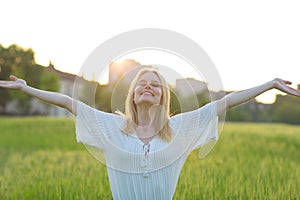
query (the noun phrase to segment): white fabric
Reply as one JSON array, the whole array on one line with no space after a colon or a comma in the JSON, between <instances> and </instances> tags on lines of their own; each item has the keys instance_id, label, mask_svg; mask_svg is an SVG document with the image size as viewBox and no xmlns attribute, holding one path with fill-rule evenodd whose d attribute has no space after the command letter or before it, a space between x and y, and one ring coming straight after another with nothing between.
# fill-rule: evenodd
<instances>
[{"instance_id":1,"label":"white fabric","mask_svg":"<svg viewBox=\"0 0 300 200\"><path fill-rule=\"evenodd\" d=\"M170 118L170 126L174 135L173 139L169 142L162 141L158 136L154 137L150 142L150 147L149 152L146 156L143 147L143 142L137 137L135 133L128 135L121 132L125 124L125 119L118 115L99 111L83 103L78 103L77 109L76 126L76 137L78 142L84 143L89 151L99 160L107 165L108 174L113 197L114 199L131 200L135 199L144 200L153 200L158 199L167 200L173 197L181 170L186 159L191 151L204 145L211 141L218 139L218 119L216 109L216 103L212 102L196 110L189 112L176 115Z\"/></svg>"}]
</instances>

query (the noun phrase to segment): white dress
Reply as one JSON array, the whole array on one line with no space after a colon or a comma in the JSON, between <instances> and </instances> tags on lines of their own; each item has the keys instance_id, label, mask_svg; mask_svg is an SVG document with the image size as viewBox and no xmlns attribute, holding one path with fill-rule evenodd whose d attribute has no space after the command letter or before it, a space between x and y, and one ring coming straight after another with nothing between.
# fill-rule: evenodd
<instances>
[{"instance_id":1,"label":"white dress","mask_svg":"<svg viewBox=\"0 0 300 200\"><path fill-rule=\"evenodd\" d=\"M76 121L76 137L78 142L84 143L87 148L97 159L106 164L113 198L117 200L167 200L173 197L181 170L187 157L191 151L204 145L210 142L215 142L218 138L218 122L216 102L212 102L202 107L193 111L176 115L170 118L170 126L174 135L173 139L169 142L165 142L156 136L146 145L139 139L135 133L128 135L121 132L125 124L125 119L118 115L99 111L83 103L78 103Z\"/></svg>"}]
</instances>

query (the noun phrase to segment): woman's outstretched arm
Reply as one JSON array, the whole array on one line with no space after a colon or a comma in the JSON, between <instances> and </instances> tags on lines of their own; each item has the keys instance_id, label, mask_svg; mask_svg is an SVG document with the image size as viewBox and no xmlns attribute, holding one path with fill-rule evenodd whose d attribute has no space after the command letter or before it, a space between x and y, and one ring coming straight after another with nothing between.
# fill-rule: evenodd
<instances>
[{"instance_id":1,"label":"woman's outstretched arm","mask_svg":"<svg viewBox=\"0 0 300 200\"><path fill-rule=\"evenodd\" d=\"M277 89L287 94L288 94L300 97L300 90L297 90L288 86L289 84L290 86L291 82L277 78L273 80L259 86L244 90L235 92L232 93L227 95L221 99L217 101L218 105L218 114L220 114L224 111L228 109L241 104L248 101L265 92L272 89Z\"/></svg>"},{"instance_id":2,"label":"woman's outstretched arm","mask_svg":"<svg viewBox=\"0 0 300 200\"><path fill-rule=\"evenodd\" d=\"M45 102L61 107L66 109L75 115L76 115L76 100L75 100L68 96L60 93L41 90L31 87L27 85L25 80L20 79L14 76L10 76L11 81L1 81L0 79L0 87L11 89L19 90L29 95L37 98Z\"/></svg>"}]
</instances>

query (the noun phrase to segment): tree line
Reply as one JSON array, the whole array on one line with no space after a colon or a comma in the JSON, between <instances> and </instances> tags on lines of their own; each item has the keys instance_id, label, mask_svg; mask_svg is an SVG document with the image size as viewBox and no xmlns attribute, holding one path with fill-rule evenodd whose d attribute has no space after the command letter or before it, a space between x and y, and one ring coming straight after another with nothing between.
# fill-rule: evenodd
<instances>
[{"instance_id":1,"label":"tree line","mask_svg":"<svg viewBox=\"0 0 300 200\"><path fill-rule=\"evenodd\" d=\"M46 67L42 67L35 62L33 49L25 49L17 45L11 45L5 49L0 43L0 79L5 80L12 74L17 76L26 80L29 85L45 90L58 91L60 87L60 77L48 71ZM226 114L226 121L257 122L279 122L296 124L300 124L300 99L292 96L287 96L277 95L275 103L270 105L257 102L253 100L235 108L229 110ZM97 82L82 80L82 84L84 89L81 96L81 100L87 103L94 103L96 108L108 112L113 112L117 110L124 111L124 104L129 85L124 83L118 83L118 88L101 85ZM210 101L210 93L207 91L188 97L180 97L175 89L170 86L171 90L171 104L170 111L172 115L195 109L204 105ZM12 101L16 101L18 106L16 109L21 109L25 115L31 107L30 101L31 97L20 92L0 88L0 114L5 114L7 105Z\"/></svg>"},{"instance_id":2,"label":"tree line","mask_svg":"<svg viewBox=\"0 0 300 200\"><path fill-rule=\"evenodd\" d=\"M45 90L58 91L60 86L59 84L60 80L56 75L47 72L46 68L42 67L35 62L34 53L33 49L25 49L19 46L14 44L9 46L10 47L5 47L0 44L0 80L7 80L9 76L13 74L18 77L26 80L28 85L39 88ZM16 109L18 109L25 114L29 111L30 107L30 101L31 97L22 93L18 91L4 89L0 87L0 113L5 114L7 105L12 101L16 101L17 105Z\"/></svg>"},{"instance_id":3,"label":"tree line","mask_svg":"<svg viewBox=\"0 0 300 200\"><path fill-rule=\"evenodd\" d=\"M264 122L268 123L273 122L295 124L300 124L300 99L296 97L288 95L276 95L276 101L272 104L264 104L259 102L254 99L237 107L232 108L226 112L226 121L239 122ZM126 84L119 84L126 88L116 91L112 91L106 86L100 85L96 88L95 97L95 106L100 110L108 112L113 112L117 110L124 111L124 104L126 96L127 91ZM171 89L171 98L170 113L173 115L183 112L193 110L206 104L210 102L212 93L205 91L189 97L180 97L175 89ZM217 93L212 95L218 95Z\"/></svg>"},{"instance_id":4,"label":"tree line","mask_svg":"<svg viewBox=\"0 0 300 200\"><path fill-rule=\"evenodd\" d=\"M278 122L294 124L300 124L300 102L299 98L287 95L276 95L276 101L272 104L264 104L257 102L254 100L247 103L238 107L232 109L228 111L226 119L229 121L260 122Z\"/></svg>"}]
</instances>

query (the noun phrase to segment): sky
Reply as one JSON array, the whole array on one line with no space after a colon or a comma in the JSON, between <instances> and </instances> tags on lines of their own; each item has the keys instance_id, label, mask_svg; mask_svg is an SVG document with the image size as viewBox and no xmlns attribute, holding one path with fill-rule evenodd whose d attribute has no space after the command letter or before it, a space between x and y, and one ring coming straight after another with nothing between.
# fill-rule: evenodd
<instances>
[{"instance_id":1,"label":"sky","mask_svg":"<svg viewBox=\"0 0 300 200\"><path fill-rule=\"evenodd\" d=\"M5 46L12 44L17 44L25 48L32 48L35 53L36 63L43 65L48 65L50 59L58 70L76 74L92 51L105 41L123 32L144 28L158 28L171 30L184 35L200 45L209 56L215 65L221 77L225 90L240 90L259 85L278 77L292 81L295 88L300 81L300 11L300 4L295 0L280 1L258 0L247 1L239 0L218 1L214 0L208 1L163 1L159 0L145 1L138 0L117 1L113 0L109 1L76 0L72 1L50 0L39 1L35 0L11 0L9 1L0 1L0 16L1 22L0 43ZM277 92L273 90L259 96L258 100L266 103L274 101L274 94ZM142 60L144 56L140 56L138 61L144 64L149 64L149 59ZM194 77L198 75L191 71L189 75L186 69L184 76ZM155 62L160 62L158 56Z\"/></svg>"}]
</instances>

